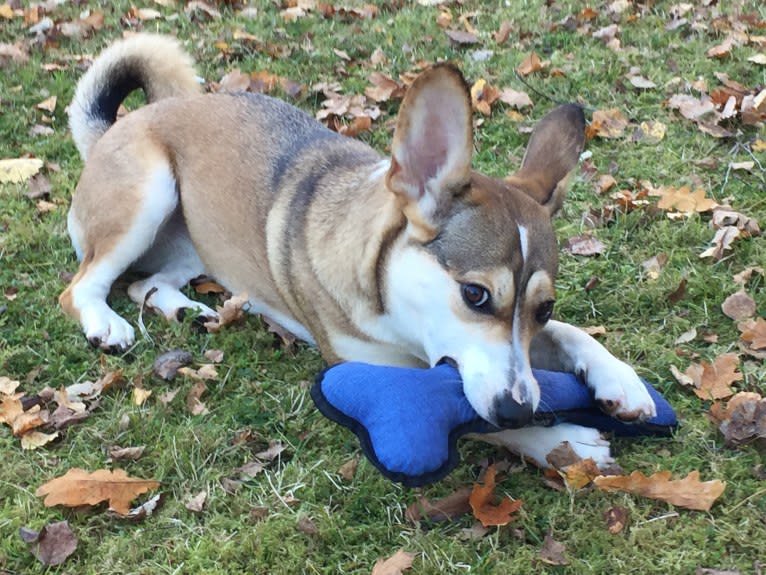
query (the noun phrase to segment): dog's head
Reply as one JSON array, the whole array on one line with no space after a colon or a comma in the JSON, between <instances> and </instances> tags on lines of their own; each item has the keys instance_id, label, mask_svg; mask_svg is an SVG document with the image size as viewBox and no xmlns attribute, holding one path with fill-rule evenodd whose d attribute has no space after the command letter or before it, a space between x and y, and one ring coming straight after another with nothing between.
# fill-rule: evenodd
<instances>
[{"instance_id":1,"label":"dog's head","mask_svg":"<svg viewBox=\"0 0 766 575\"><path fill-rule=\"evenodd\" d=\"M494 423L515 428L528 423L540 399L539 387L530 369L529 344L552 315L558 249L550 219L563 203L567 177L576 164L584 142L584 117L578 105L560 106L547 115L532 133L521 169L514 175L501 179L487 177L471 170L473 139L470 93L461 74L451 66L441 64L421 74L408 90L398 116L386 186L397 196L408 224L396 255L388 261L387 302L409 320L409 326L431 366L445 359L458 365L467 399L481 416Z\"/></svg>"}]
</instances>

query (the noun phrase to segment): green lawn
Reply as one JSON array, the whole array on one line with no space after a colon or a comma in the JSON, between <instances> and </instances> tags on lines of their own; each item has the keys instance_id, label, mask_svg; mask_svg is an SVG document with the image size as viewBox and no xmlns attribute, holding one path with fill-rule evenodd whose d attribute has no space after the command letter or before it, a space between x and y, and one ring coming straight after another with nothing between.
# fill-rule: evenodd
<instances>
[{"instance_id":1,"label":"green lawn","mask_svg":"<svg viewBox=\"0 0 766 575\"><path fill-rule=\"evenodd\" d=\"M766 8L757 0L731 0L689 10L686 23L668 28L674 9L672 2L619 2L589 5L572 1L449 2L435 8L406 2L377 2L378 14L367 21L341 12L325 18L317 9L289 22L279 14L287 5L255 0L256 17L227 1L216 5L220 17L151 2L71 3L49 9L55 27L36 39L22 17L0 18L0 44L24 43L30 57L22 63L0 54L0 158L37 157L45 161L53 210L41 212L25 184L0 184L0 375L20 380L25 393L97 378L109 370L122 369L127 383L107 391L88 420L68 428L58 443L25 452L7 426L0 427L0 574L370 573L376 560L403 549L417 554L411 573L693 573L701 567L760 574L756 562L766 563L766 484L754 468L763 462L756 448L729 449L707 415L710 405L676 383L669 370L739 349L736 323L721 313L720 302L739 289L732 275L766 262L766 245L761 237L739 240L720 261L698 258L714 235L708 214L673 222L661 211L644 206L591 229L583 223L583 213L614 202L608 194L619 189L640 190L643 179L655 186L689 186L766 224L766 151L751 151L756 138L766 139L764 128L723 121L734 136L717 140L667 106L667 99L680 92L700 96L691 84L703 78L711 92L720 87L720 72L751 90L766 86L766 66L747 59L764 51ZM461 66L468 79L528 92L535 106L514 119L498 101L489 116L477 115L475 167L491 175L505 175L518 168L530 126L559 101L579 101L591 111L618 108L632 122L620 139L595 138L588 143L593 170L580 169L556 225L561 241L588 231L607 246L598 258L562 254L556 316L579 326L605 326L602 342L660 388L677 410L682 424L673 438L614 441L617 460L626 471L671 470L677 478L699 469L703 479L726 480L727 490L709 513L686 511L646 498L588 490L568 494L546 487L540 470L513 465L497 490L525 501L517 521L475 540L464 536L474 519L412 525L403 512L421 493L433 500L477 481L483 461L512 457L485 445L462 443L463 464L443 482L421 490L407 490L385 480L363 459L350 481L340 475L340 467L360 454L354 437L318 415L308 395L308 384L324 365L315 350L302 345L290 354L255 316L216 334L202 334L189 322L171 325L161 318L143 315L148 334L125 356L103 356L89 347L77 326L63 315L55 301L77 263L66 234L66 209L82 166L67 128L65 109L84 67L78 55L95 54L125 30L174 32L199 63L200 76L216 83L230 70L266 71L303 83L338 82L347 94L362 94L374 69L396 77L424 63L447 59ZM165 505L146 521L133 523L107 515L103 509L45 508L35 489L72 468L125 468L131 475L160 480ZM185 376L168 383L151 374L157 355L175 347L190 351L201 366L206 349L224 350L224 359L202 398L210 412L194 417L184 399L194 382ZM59 567L45 567L34 558L17 532L67 518L80 540L77 552ZM229 494L221 483L275 440L287 447L267 468ZM385 152L398 103L384 103L371 131L359 136ZM87 8L104 10L104 24L83 41L60 32ZM739 390L766 392L764 362L741 354ZM565 546L569 566L547 566L537 556L548 532ZM449 10L453 29L475 26L478 44L453 45L436 19ZM666 136L657 145L631 141L634 128L646 120L666 124ZM620 534L609 535L603 513L616 505L629 509L629 525ZM513 71L531 50L550 63L521 82ZM114 446L147 446L139 460L108 463L107 450ZM756 273L745 287L762 315L766 312L765 279ZM709 58L705 53L725 40L732 29L741 31L727 58ZM138 314L121 287L112 296L116 309L137 324ZM656 280L648 276L641 263L662 252L669 258ZM321 107L322 95L308 90L292 102L313 113ZM618 24L619 51L592 34L610 24ZM618 184L605 195L594 189L596 177L611 172ZM131 386L139 381L154 394L141 406L134 405ZM202 513L190 512L184 503L204 489L209 493ZM627 77L632 67L657 87L638 90ZM157 10L162 17L143 21L129 15L132 6ZM508 40L499 45L493 36L504 20L512 23ZM667 299L685 277L687 294L675 304ZM35 106L53 94L58 101L52 114ZM675 345L675 340L692 327L699 333L693 341ZM730 162L754 161L752 170L728 170ZM158 397L178 387L181 393L165 406ZM377 48L386 60L376 66L369 62ZM50 126L52 133L29 132L36 125Z\"/></svg>"}]
</instances>

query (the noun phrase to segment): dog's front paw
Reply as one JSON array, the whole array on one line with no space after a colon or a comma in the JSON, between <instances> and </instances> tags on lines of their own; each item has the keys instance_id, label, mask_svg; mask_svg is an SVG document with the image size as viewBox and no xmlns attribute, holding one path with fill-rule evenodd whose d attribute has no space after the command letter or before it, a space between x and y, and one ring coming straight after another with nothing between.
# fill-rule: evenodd
<instances>
[{"instance_id":1,"label":"dog's front paw","mask_svg":"<svg viewBox=\"0 0 766 575\"><path fill-rule=\"evenodd\" d=\"M605 469L615 462L611 455L610 442L602 437L599 431L596 429L567 424L560 424L556 427L562 427L562 440L568 442L575 453L582 459L586 459L591 458L600 469Z\"/></svg>"},{"instance_id":2,"label":"dog's front paw","mask_svg":"<svg viewBox=\"0 0 766 575\"><path fill-rule=\"evenodd\" d=\"M135 333L133 327L125 320L105 305L88 308L81 313L81 320L86 338L91 345L111 353L118 353L126 351L135 341Z\"/></svg>"},{"instance_id":3,"label":"dog's front paw","mask_svg":"<svg viewBox=\"0 0 766 575\"><path fill-rule=\"evenodd\" d=\"M656 407L646 387L634 370L627 364L609 355L608 360L601 359L585 368L585 377L587 384L594 392L596 401L604 412L622 421L628 422L639 421L652 418L656 415Z\"/></svg>"}]
</instances>

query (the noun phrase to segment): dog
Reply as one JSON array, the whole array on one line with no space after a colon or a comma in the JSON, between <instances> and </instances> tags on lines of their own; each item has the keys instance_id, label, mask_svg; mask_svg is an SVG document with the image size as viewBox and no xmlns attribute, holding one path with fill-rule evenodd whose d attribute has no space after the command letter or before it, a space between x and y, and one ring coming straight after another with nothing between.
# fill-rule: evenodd
<instances>
[{"instance_id":1,"label":"dog","mask_svg":"<svg viewBox=\"0 0 766 575\"><path fill-rule=\"evenodd\" d=\"M189 310L208 318L217 313L179 291L193 278L208 274L233 293L247 293L251 312L264 314L303 340L315 344L328 364L349 360L404 366L431 366L446 360L458 367L469 403L489 422L511 429L485 437L545 466L545 454L566 439L580 455L605 466L611 461L608 444L592 429L566 424L547 428L527 426L541 398L531 367L574 372L585 380L606 412L626 422L654 416L655 405L634 370L581 330L552 319L558 248L551 220L564 200L568 177L577 164L584 142L584 115L579 105L560 105L541 120L532 133L519 172L504 178L489 177L472 170L473 128L470 92L460 71L448 64L438 64L421 73L408 88L398 114L389 158L359 141L332 132L298 109L278 99L251 93L203 94L191 59L171 37L139 34L107 47L80 80L69 109L71 133L85 164L68 215L68 231L81 266L58 300L66 313L80 323L89 343L104 350L125 351L135 342L134 328L106 304L112 283L127 270L146 274L127 288L131 299L172 319ZM148 104L116 120L117 109L129 93L141 87Z\"/></svg>"}]
</instances>

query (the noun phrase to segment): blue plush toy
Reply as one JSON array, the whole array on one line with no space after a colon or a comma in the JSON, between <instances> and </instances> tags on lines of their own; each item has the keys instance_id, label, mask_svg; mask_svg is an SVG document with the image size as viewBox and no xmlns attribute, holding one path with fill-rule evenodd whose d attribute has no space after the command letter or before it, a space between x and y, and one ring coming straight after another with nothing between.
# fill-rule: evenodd
<instances>
[{"instance_id":1,"label":"blue plush toy","mask_svg":"<svg viewBox=\"0 0 766 575\"><path fill-rule=\"evenodd\" d=\"M444 364L428 369L403 368L354 363L342 363L328 369L319 375L311 391L311 395L319 410L330 419L348 428L358 436L365 454L384 476L408 486L420 486L443 479L459 462L456 440L468 433L484 433L500 430L478 416L464 395L459 373L454 367ZM541 401L533 423L541 425L569 422L625 436L646 435L668 435L677 424L675 413L665 399L648 383L644 382L656 405L658 415L642 423L626 424L604 414L596 405L592 393L574 374L537 370L533 370L541 389Z\"/></svg>"}]
</instances>

